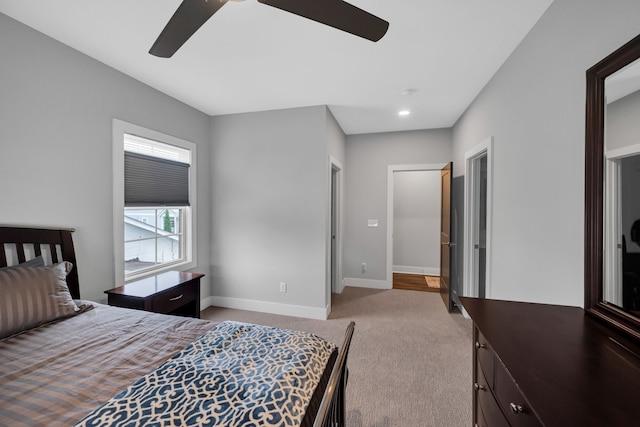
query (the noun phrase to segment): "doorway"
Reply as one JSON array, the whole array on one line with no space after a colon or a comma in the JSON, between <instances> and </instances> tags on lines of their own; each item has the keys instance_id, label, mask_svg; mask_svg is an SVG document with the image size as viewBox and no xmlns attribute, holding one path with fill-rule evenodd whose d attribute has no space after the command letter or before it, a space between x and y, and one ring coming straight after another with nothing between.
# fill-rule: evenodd
<instances>
[{"instance_id":1,"label":"doorway","mask_svg":"<svg viewBox=\"0 0 640 427\"><path fill-rule=\"evenodd\" d=\"M330 218L328 247L329 251L328 292L328 302L331 298L331 293L341 293L343 289L342 284L342 270L341 253L342 243L341 236L342 210L342 164L333 158L330 158L330 187L329 191L330 203L330 209L329 218Z\"/></svg>"},{"instance_id":2,"label":"doorway","mask_svg":"<svg viewBox=\"0 0 640 427\"><path fill-rule=\"evenodd\" d=\"M464 295L481 298L490 297L490 256L491 222L492 163L492 151L493 141L491 137L465 154L465 202L464 213L465 217L464 256Z\"/></svg>"},{"instance_id":3,"label":"doorway","mask_svg":"<svg viewBox=\"0 0 640 427\"><path fill-rule=\"evenodd\" d=\"M440 223L440 174L443 164L420 164L416 165L388 165L387 208L387 276L386 280L388 288L394 288L394 272L398 273L418 276L417 278L403 277L405 279L414 279L424 282L426 290L439 291L439 287L432 290L434 281L429 282L428 278L437 278L438 282L440 273L439 269L440 245L439 231ZM431 263L424 256L422 260L404 256L413 252L410 248L416 245L415 243L399 244L403 234L416 230L416 225L411 222L417 220L409 213L404 211L400 212L395 209L403 210L407 208L406 200L421 202L424 215L435 216L432 222L435 226L435 233L431 242L432 248L431 252L435 252L435 259L431 253ZM403 194L408 190L398 186L398 181L422 180L426 175L421 176L421 172L427 172L435 177L433 194ZM397 199L402 199L403 207L398 208ZM428 201L427 211L432 213L425 213L424 201ZM401 217L400 225L396 224L396 215ZM396 274L396 279L400 276ZM416 247L420 247L419 243Z\"/></svg>"},{"instance_id":4,"label":"doorway","mask_svg":"<svg viewBox=\"0 0 640 427\"><path fill-rule=\"evenodd\" d=\"M637 189L640 182L640 144L605 151L605 184L604 207L605 226L603 238L604 254L603 300L613 304L626 310L640 311L640 285L637 278L640 271L640 203L637 196Z\"/></svg>"},{"instance_id":5,"label":"doorway","mask_svg":"<svg viewBox=\"0 0 640 427\"><path fill-rule=\"evenodd\" d=\"M393 257L393 288L435 292L439 292L440 256L439 236L440 230L440 175L439 171L417 170L394 172L394 186Z\"/></svg>"}]
</instances>

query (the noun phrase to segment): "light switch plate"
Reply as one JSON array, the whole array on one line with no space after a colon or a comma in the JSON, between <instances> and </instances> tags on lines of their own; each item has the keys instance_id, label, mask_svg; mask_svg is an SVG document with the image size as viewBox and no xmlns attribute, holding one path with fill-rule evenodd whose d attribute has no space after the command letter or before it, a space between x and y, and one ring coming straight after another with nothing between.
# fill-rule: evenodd
<instances>
[{"instance_id":1,"label":"light switch plate","mask_svg":"<svg viewBox=\"0 0 640 427\"><path fill-rule=\"evenodd\" d=\"M369 219L368 222L368 227L378 227L378 220L376 219Z\"/></svg>"}]
</instances>

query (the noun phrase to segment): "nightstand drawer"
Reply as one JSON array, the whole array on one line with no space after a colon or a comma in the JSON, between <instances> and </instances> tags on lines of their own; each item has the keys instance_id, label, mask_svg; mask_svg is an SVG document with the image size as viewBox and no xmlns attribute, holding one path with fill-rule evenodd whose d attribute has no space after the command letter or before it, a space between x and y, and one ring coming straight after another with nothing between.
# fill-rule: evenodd
<instances>
[{"instance_id":1,"label":"nightstand drawer","mask_svg":"<svg viewBox=\"0 0 640 427\"><path fill-rule=\"evenodd\" d=\"M179 308L184 305L194 301L197 296L196 286L199 284L196 282L187 282L156 295L152 299L151 305L154 312L161 313L169 313Z\"/></svg>"}]
</instances>

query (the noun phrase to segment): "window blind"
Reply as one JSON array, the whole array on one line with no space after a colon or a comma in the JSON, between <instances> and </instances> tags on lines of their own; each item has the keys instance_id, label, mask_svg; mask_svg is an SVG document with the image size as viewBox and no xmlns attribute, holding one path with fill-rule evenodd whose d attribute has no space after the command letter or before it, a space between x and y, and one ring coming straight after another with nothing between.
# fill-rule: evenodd
<instances>
[{"instance_id":1,"label":"window blind","mask_svg":"<svg viewBox=\"0 0 640 427\"><path fill-rule=\"evenodd\" d=\"M125 207L162 206L190 206L189 197L189 164L147 155L126 151L124 155Z\"/></svg>"}]
</instances>

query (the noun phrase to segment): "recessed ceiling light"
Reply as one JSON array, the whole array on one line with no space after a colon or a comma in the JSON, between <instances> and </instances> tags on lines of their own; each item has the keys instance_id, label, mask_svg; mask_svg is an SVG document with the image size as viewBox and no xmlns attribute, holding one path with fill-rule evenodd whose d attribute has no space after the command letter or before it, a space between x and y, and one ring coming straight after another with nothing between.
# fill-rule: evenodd
<instances>
[{"instance_id":1,"label":"recessed ceiling light","mask_svg":"<svg viewBox=\"0 0 640 427\"><path fill-rule=\"evenodd\" d=\"M401 116L406 116L410 114L410 111L408 110L402 110L398 112L398 115Z\"/></svg>"}]
</instances>

